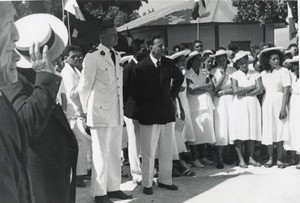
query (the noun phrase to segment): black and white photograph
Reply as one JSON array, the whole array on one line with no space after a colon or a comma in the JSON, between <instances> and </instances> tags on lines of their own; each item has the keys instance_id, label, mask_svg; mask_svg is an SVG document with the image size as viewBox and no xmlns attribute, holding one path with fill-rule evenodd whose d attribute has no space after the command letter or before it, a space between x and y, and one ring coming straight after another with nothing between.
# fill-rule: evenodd
<instances>
[{"instance_id":1,"label":"black and white photograph","mask_svg":"<svg viewBox=\"0 0 300 203\"><path fill-rule=\"evenodd\" d=\"M299 0L10 0L0 0L0 203L200 203L300 203L300 103L299 56Z\"/></svg>"}]
</instances>

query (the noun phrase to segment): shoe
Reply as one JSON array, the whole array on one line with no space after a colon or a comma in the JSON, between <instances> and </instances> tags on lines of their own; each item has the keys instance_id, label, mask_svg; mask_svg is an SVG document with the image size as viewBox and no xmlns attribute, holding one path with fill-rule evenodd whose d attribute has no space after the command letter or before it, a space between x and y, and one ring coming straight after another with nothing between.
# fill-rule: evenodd
<instances>
[{"instance_id":1,"label":"shoe","mask_svg":"<svg viewBox=\"0 0 300 203\"><path fill-rule=\"evenodd\" d=\"M273 166L273 162L270 160L267 162L266 162L264 166L267 168L271 168Z\"/></svg>"},{"instance_id":2,"label":"shoe","mask_svg":"<svg viewBox=\"0 0 300 203\"><path fill-rule=\"evenodd\" d=\"M254 162L249 162L249 165L251 165L255 167L260 167L262 165L258 162L256 162L252 163Z\"/></svg>"},{"instance_id":3,"label":"shoe","mask_svg":"<svg viewBox=\"0 0 300 203\"><path fill-rule=\"evenodd\" d=\"M239 166L239 167L244 168L248 168L248 165L244 164L246 163L241 163L240 161Z\"/></svg>"},{"instance_id":4,"label":"shoe","mask_svg":"<svg viewBox=\"0 0 300 203\"><path fill-rule=\"evenodd\" d=\"M146 188L148 187L144 187L143 189L143 193L147 195L152 195L153 193L153 191L152 187Z\"/></svg>"},{"instance_id":5,"label":"shoe","mask_svg":"<svg viewBox=\"0 0 300 203\"><path fill-rule=\"evenodd\" d=\"M300 169L300 165L299 163L296 167L296 169Z\"/></svg>"},{"instance_id":6,"label":"shoe","mask_svg":"<svg viewBox=\"0 0 300 203\"><path fill-rule=\"evenodd\" d=\"M204 168L204 164L203 166L197 158L195 161L192 161L192 165L195 167L200 168Z\"/></svg>"},{"instance_id":7,"label":"shoe","mask_svg":"<svg viewBox=\"0 0 300 203\"><path fill-rule=\"evenodd\" d=\"M202 164L208 165L212 165L213 163L214 162L210 160L205 157L199 160Z\"/></svg>"},{"instance_id":8,"label":"shoe","mask_svg":"<svg viewBox=\"0 0 300 203\"><path fill-rule=\"evenodd\" d=\"M170 190L174 190L172 191L178 190L178 187L176 185L172 184L173 185L168 185L157 182L158 183L158 187L164 188Z\"/></svg>"},{"instance_id":9,"label":"shoe","mask_svg":"<svg viewBox=\"0 0 300 203\"><path fill-rule=\"evenodd\" d=\"M193 177L197 175L188 168L183 172L182 171L182 175L188 177Z\"/></svg>"},{"instance_id":10,"label":"shoe","mask_svg":"<svg viewBox=\"0 0 300 203\"><path fill-rule=\"evenodd\" d=\"M116 191L107 192L107 196L110 198L115 198L124 200L127 199L131 199L133 198L132 195L128 195L122 191L120 190Z\"/></svg>"},{"instance_id":11,"label":"shoe","mask_svg":"<svg viewBox=\"0 0 300 203\"><path fill-rule=\"evenodd\" d=\"M114 203L107 197L109 196L105 195L103 196L95 196L95 202L98 203Z\"/></svg>"},{"instance_id":12,"label":"shoe","mask_svg":"<svg viewBox=\"0 0 300 203\"><path fill-rule=\"evenodd\" d=\"M224 164L222 162L218 162L216 166L217 169L224 169Z\"/></svg>"},{"instance_id":13,"label":"shoe","mask_svg":"<svg viewBox=\"0 0 300 203\"><path fill-rule=\"evenodd\" d=\"M279 161L277 161L277 164L278 168L282 169L285 168L286 168L286 166L283 162Z\"/></svg>"},{"instance_id":14,"label":"shoe","mask_svg":"<svg viewBox=\"0 0 300 203\"><path fill-rule=\"evenodd\" d=\"M191 168L191 165L187 163L185 162L187 161L181 160L181 163L187 168Z\"/></svg>"}]
</instances>

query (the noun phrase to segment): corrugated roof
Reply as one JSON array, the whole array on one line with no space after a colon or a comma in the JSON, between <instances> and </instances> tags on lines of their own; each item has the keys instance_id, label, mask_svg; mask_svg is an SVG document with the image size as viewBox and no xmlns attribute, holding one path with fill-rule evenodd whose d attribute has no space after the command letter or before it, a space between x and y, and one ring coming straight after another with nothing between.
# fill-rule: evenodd
<instances>
[{"instance_id":1,"label":"corrugated roof","mask_svg":"<svg viewBox=\"0 0 300 203\"><path fill-rule=\"evenodd\" d=\"M119 31L123 31L127 29L131 29L139 27L150 26L165 25L184 24L188 24L197 23L197 20L193 20L191 14L193 10L194 0L191 0L183 2L177 2L172 6L150 13L135 20L121 26L116 29ZM206 9L207 13L205 17L199 19L199 23L207 23L216 22L223 23L234 22L233 19L237 13L237 9L232 6L232 0L207 0L206 3L207 8Z\"/></svg>"}]
</instances>

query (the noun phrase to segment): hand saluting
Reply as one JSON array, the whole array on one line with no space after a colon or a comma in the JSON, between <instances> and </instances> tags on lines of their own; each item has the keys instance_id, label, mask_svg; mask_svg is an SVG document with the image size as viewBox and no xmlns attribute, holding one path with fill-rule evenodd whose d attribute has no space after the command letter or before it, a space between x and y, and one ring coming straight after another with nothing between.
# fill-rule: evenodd
<instances>
[{"instance_id":1,"label":"hand saluting","mask_svg":"<svg viewBox=\"0 0 300 203\"><path fill-rule=\"evenodd\" d=\"M32 65L33 69L37 72L41 72L43 71L53 73L55 73L55 68L51 61L50 60L48 53L48 47L47 45L43 47L43 52L41 55L39 43L34 43L30 46L29 50L30 58Z\"/></svg>"}]
</instances>

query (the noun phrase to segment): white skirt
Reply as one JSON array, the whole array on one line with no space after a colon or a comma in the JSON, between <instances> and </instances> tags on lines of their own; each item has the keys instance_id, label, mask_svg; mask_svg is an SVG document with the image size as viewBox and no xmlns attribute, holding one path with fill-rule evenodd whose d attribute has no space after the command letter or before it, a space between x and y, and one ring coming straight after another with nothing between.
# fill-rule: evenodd
<instances>
[{"instance_id":1,"label":"white skirt","mask_svg":"<svg viewBox=\"0 0 300 203\"><path fill-rule=\"evenodd\" d=\"M232 110L230 126L230 135L231 135L230 139L234 141L235 140L250 140L261 141L261 108L258 100L257 97L253 96L249 96L243 97L235 96L232 103Z\"/></svg>"},{"instance_id":2,"label":"white skirt","mask_svg":"<svg viewBox=\"0 0 300 203\"><path fill-rule=\"evenodd\" d=\"M223 95L225 96L218 97L214 97L214 104L215 108L214 113L214 127L216 139L216 146L225 146L229 144L233 144L232 140L230 137L230 116L233 98L233 95Z\"/></svg>"}]
</instances>

